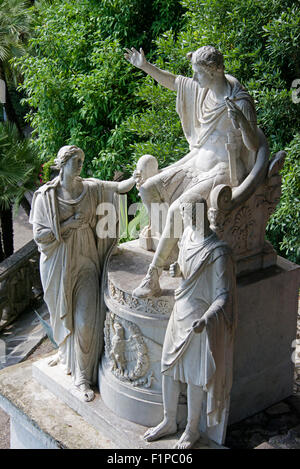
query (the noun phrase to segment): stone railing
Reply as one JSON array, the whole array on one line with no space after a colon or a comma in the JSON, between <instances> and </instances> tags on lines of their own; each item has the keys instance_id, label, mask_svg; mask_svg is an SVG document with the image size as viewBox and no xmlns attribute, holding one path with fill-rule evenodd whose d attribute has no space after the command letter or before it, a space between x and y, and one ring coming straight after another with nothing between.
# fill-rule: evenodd
<instances>
[{"instance_id":1,"label":"stone railing","mask_svg":"<svg viewBox=\"0 0 300 469\"><path fill-rule=\"evenodd\" d=\"M42 293L42 289L39 271L39 254L35 242L32 240L0 264L0 330L11 322L37 299Z\"/></svg>"}]
</instances>

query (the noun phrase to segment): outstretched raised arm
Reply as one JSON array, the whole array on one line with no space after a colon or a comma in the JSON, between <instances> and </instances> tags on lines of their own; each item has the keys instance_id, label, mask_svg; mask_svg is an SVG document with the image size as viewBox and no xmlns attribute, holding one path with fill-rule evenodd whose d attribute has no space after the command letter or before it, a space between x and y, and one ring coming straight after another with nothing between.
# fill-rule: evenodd
<instances>
[{"instance_id":1,"label":"outstretched raised arm","mask_svg":"<svg viewBox=\"0 0 300 469\"><path fill-rule=\"evenodd\" d=\"M156 80L158 83L167 88L174 91L176 90L175 81L177 76L167 71L162 70L148 62L145 57L145 56L143 51L141 47L139 53L133 46L130 50L126 48L127 53L124 54L124 57L133 65L138 68L139 68Z\"/></svg>"}]
</instances>

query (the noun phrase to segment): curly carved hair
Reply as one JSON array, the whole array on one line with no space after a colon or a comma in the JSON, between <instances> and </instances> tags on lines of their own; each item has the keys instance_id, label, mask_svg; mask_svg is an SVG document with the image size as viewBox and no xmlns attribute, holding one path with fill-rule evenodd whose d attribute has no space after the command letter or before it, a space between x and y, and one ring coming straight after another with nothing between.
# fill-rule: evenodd
<instances>
[{"instance_id":1,"label":"curly carved hair","mask_svg":"<svg viewBox=\"0 0 300 469\"><path fill-rule=\"evenodd\" d=\"M219 71L224 70L224 61L223 54L212 46L203 46L194 52L190 52L187 54L187 58L197 64L205 68L212 70L217 70Z\"/></svg>"},{"instance_id":2,"label":"curly carved hair","mask_svg":"<svg viewBox=\"0 0 300 469\"><path fill-rule=\"evenodd\" d=\"M83 150L78 147L74 145L68 145L64 146L58 151L56 159L54 160L55 164L59 169L66 164L69 159L76 154L80 153L84 156L85 156Z\"/></svg>"}]
</instances>

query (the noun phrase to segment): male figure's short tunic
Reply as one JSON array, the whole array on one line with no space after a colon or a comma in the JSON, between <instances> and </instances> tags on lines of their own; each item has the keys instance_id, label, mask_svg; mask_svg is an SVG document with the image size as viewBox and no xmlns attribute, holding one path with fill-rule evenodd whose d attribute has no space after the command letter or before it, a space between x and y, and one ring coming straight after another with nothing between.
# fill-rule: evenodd
<instances>
[{"instance_id":1,"label":"male figure's short tunic","mask_svg":"<svg viewBox=\"0 0 300 469\"><path fill-rule=\"evenodd\" d=\"M229 247L213 234L201 244L193 241L191 228L186 228L181 241L178 262L184 277L180 286L175 292L175 304L168 325L163 346L162 359L162 373L172 376L174 380L203 387L209 393L208 420L213 425L219 423L231 388L232 380L232 366L233 338L236 320L235 301L235 281L234 264ZM227 297L226 306L211 319L202 333L198 334L193 331L192 326L193 322L200 319L214 302L223 295Z\"/></svg>"}]
</instances>

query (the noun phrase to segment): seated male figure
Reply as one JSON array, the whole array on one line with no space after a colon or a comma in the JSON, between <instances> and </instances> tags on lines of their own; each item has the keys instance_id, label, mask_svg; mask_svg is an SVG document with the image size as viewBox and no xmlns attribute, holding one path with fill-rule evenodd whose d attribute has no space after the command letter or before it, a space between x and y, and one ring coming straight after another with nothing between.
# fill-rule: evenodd
<instances>
[{"instance_id":1,"label":"seated male figure","mask_svg":"<svg viewBox=\"0 0 300 469\"><path fill-rule=\"evenodd\" d=\"M159 69L147 61L142 50L127 49L126 59L144 71L165 87L177 92L176 109L179 115L185 136L190 146L190 152L179 160L148 179L138 188L143 202L150 214L152 203L168 203L169 207L165 226L161 236L152 262L145 277L138 288L134 290L133 295L140 298L160 295L159 277L170 254L178 242L174 227L174 220L179 214L182 195L199 194L209 203L209 197L213 188L220 184L235 186L241 183L253 167L258 146L258 138L255 109L253 100L237 79L224 73L224 62L222 53L210 46L205 46L188 55L194 72L193 78L188 78Z\"/></svg>"}]
</instances>

